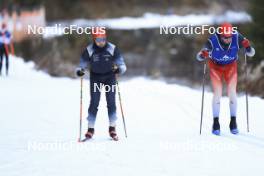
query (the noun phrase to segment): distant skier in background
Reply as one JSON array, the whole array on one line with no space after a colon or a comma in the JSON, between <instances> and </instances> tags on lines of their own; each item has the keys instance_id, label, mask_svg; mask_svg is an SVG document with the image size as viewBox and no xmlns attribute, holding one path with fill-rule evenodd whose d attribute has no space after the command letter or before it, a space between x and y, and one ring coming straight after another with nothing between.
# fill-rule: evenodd
<instances>
[{"instance_id":1,"label":"distant skier in background","mask_svg":"<svg viewBox=\"0 0 264 176\"><path fill-rule=\"evenodd\" d=\"M116 129L116 122L117 118L116 111L116 103L115 99L116 89L115 87L116 83L116 74L123 74L126 70L126 66L124 60L116 46L106 40L106 33L105 29L100 32L98 27L92 34L93 39L93 43L87 46L87 47L82 53L80 61L80 65L76 72L77 76L81 77L85 74L85 70L88 69L90 73L90 105L88 111L88 118L87 116L88 124L88 130L85 135L86 139L90 139L94 134L94 129L100 98L101 92L95 87L101 85L108 86L109 89L106 93L106 98L108 111L109 123L109 134L114 140L118 140Z\"/></svg>"},{"instance_id":2,"label":"distant skier in background","mask_svg":"<svg viewBox=\"0 0 264 176\"><path fill-rule=\"evenodd\" d=\"M9 46L10 46L12 54L14 54L14 48L12 42L11 34L7 29L7 27L5 23L3 23L1 27L0 36L0 75L2 74L2 70L3 60L5 56L6 75L8 75L9 67Z\"/></svg>"},{"instance_id":3,"label":"distant skier in background","mask_svg":"<svg viewBox=\"0 0 264 176\"><path fill-rule=\"evenodd\" d=\"M227 85L227 92L229 97L230 103L229 102L231 119L230 122L229 127L232 134L236 134L239 132L236 121L237 113L237 96L236 92L237 82L237 67L238 53L240 48L244 48L247 56L253 57L255 53L255 49L251 46L249 40L242 36L238 31L234 30L233 26L229 23L223 23L220 27L220 32L215 34L211 35L204 47L197 55L197 59L200 61L204 61L206 58L208 63L210 72L210 77L214 93L212 103L213 116L214 120L213 122L212 133L216 135L220 135L219 112L220 114L220 101L222 94L222 79L223 77Z\"/></svg>"}]
</instances>

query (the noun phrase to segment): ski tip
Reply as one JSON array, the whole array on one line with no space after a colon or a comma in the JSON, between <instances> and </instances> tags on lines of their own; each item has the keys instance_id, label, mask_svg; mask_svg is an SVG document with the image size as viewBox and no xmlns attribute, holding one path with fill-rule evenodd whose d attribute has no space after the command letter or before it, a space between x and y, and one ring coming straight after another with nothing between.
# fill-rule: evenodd
<instances>
[{"instance_id":1,"label":"ski tip","mask_svg":"<svg viewBox=\"0 0 264 176\"><path fill-rule=\"evenodd\" d=\"M213 134L217 136L220 136L220 130L213 130L212 133Z\"/></svg>"},{"instance_id":2,"label":"ski tip","mask_svg":"<svg viewBox=\"0 0 264 176\"><path fill-rule=\"evenodd\" d=\"M85 139L81 140L81 142L85 142L91 140L91 138L83 138Z\"/></svg>"},{"instance_id":3,"label":"ski tip","mask_svg":"<svg viewBox=\"0 0 264 176\"><path fill-rule=\"evenodd\" d=\"M115 137L111 137L111 140L116 141L120 140L119 139L117 136Z\"/></svg>"},{"instance_id":4,"label":"ski tip","mask_svg":"<svg viewBox=\"0 0 264 176\"><path fill-rule=\"evenodd\" d=\"M117 138L113 138L114 141L119 141L119 139Z\"/></svg>"},{"instance_id":5,"label":"ski tip","mask_svg":"<svg viewBox=\"0 0 264 176\"><path fill-rule=\"evenodd\" d=\"M239 133L238 129L234 129L230 130L231 133L235 135Z\"/></svg>"},{"instance_id":6,"label":"ski tip","mask_svg":"<svg viewBox=\"0 0 264 176\"><path fill-rule=\"evenodd\" d=\"M79 143L85 142L89 140L91 140L91 138L86 138L82 139L79 139L78 142Z\"/></svg>"}]
</instances>

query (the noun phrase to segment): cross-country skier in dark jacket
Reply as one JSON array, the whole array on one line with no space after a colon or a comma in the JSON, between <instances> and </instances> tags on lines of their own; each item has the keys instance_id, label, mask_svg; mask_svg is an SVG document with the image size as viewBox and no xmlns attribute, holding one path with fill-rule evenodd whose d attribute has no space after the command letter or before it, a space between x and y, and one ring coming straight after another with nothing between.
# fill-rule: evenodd
<instances>
[{"instance_id":1,"label":"cross-country skier in dark jacket","mask_svg":"<svg viewBox=\"0 0 264 176\"><path fill-rule=\"evenodd\" d=\"M7 27L5 23L3 23L2 26L2 28L0 32L0 76L2 73L2 67L4 56L5 56L6 75L8 75L9 63L9 51L8 47L10 46L12 53L13 54L14 54L13 51L13 45L11 39L11 34L7 29Z\"/></svg>"},{"instance_id":2,"label":"cross-country skier in dark jacket","mask_svg":"<svg viewBox=\"0 0 264 176\"><path fill-rule=\"evenodd\" d=\"M227 92L229 97L230 103L229 102L231 120L229 125L231 133L236 134L238 133L237 122L236 124L237 102L236 88L237 84L237 65L238 55L239 49L244 48L247 56L252 57L254 56L255 52L254 48L250 44L249 40L242 36L239 32L234 29L230 23L223 23L220 27L219 33L213 34L208 40L204 48L197 54L197 58L199 61L203 61L208 58L208 63L210 71L210 76L213 89L214 93L212 104L213 114L214 120L212 129L212 133L216 135L220 135L219 113L220 111L220 99L222 95L222 79L223 77L227 85Z\"/></svg>"},{"instance_id":3,"label":"cross-country skier in dark jacket","mask_svg":"<svg viewBox=\"0 0 264 176\"><path fill-rule=\"evenodd\" d=\"M114 140L118 139L116 132L116 122L117 118L116 113L116 103L115 99L116 89L116 74L123 74L126 70L126 66L123 58L118 49L115 45L111 43L106 40L106 30L97 30L101 28L97 27L95 32L92 33L93 38L93 42L85 49L81 56L80 62L80 66L76 72L77 76L83 76L85 73L85 69L88 69L90 73L90 105L88 111L88 118L87 116L88 124L88 130L86 134L86 138L92 138L94 131L94 127L101 93L100 86L104 85L106 89L106 98L108 111L109 123L109 134Z\"/></svg>"}]
</instances>

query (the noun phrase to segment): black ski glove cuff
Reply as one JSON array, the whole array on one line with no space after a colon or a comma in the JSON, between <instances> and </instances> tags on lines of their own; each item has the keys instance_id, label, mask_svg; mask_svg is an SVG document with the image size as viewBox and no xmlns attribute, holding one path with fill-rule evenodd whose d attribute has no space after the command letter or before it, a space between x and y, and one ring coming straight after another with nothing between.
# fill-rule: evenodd
<instances>
[{"instance_id":1,"label":"black ski glove cuff","mask_svg":"<svg viewBox=\"0 0 264 176\"><path fill-rule=\"evenodd\" d=\"M120 70L118 66L117 65L113 65L112 70L113 73L118 74L120 73Z\"/></svg>"},{"instance_id":2,"label":"black ski glove cuff","mask_svg":"<svg viewBox=\"0 0 264 176\"><path fill-rule=\"evenodd\" d=\"M118 74L120 73L120 69L118 68L114 70L113 69L113 73Z\"/></svg>"},{"instance_id":3,"label":"black ski glove cuff","mask_svg":"<svg viewBox=\"0 0 264 176\"><path fill-rule=\"evenodd\" d=\"M79 78L80 77L84 76L85 72L84 73L84 69L77 69L76 74Z\"/></svg>"}]
</instances>

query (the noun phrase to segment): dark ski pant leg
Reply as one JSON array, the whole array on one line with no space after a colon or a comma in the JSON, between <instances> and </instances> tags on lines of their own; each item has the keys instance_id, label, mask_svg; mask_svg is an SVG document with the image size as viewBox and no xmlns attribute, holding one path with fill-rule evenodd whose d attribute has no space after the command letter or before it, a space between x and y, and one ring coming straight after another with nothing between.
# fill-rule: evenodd
<instances>
[{"instance_id":1,"label":"dark ski pant leg","mask_svg":"<svg viewBox=\"0 0 264 176\"><path fill-rule=\"evenodd\" d=\"M9 56L7 52L5 51L7 50L4 51L5 55L5 61L6 69L6 73L8 73L9 67Z\"/></svg>"},{"instance_id":2,"label":"dark ski pant leg","mask_svg":"<svg viewBox=\"0 0 264 176\"><path fill-rule=\"evenodd\" d=\"M109 123L110 126L116 126L116 122L117 118L116 113L116 99L115 94L116 96L116 81L115 76L113 76L108 79L107 79L105 83L105 87L107 87L106 94L106 98L108 111Z\"/></svg>"},{"instance_id":3,"label":"dark ski pant leg","mask_svg":"<svg viewBox=\"0 0 264 176\"><path fill-rule=\"evenodd\" d=\"M101 90L98 88L102 85L100 85L100 81L95 79L96 78L90 78L90 103L88 111L88 118L87 116L88 123L88 127L90 128L94 128L94 126L98 109L99 103L100 102Z\"/></svg>"},{"instance_id":4,"label":"dark ski pant leg","mask_svg":"<svg viewBox=\"0 0 264 176\"><path fill-rule=\"evenodd\" d=\"M5 61L6 69L6 73L8 73L9 65L9 58L8 54L5 49L4 45L0 47L0 74L2 70L3 60L5 55Z\"/></svg>"},{"instance_id":5,"label":"dark ski pant leg","mask_svg":"<svg viewBox=\"0 0 264 176\"><path fill-rule=\"evenodd\" d=\"M0 58L0 75L2 73L2 69L3 57L1 53Z\"/></svg>"},{"instance_id":6,"label":"dark ski pant leg","mask_svg":"<svg viewBox=\"0 0 264 176\"><path fill-rule=\"evenodd\" d=\"M0 75L2 70L3 59L4 51L2 45L0 48Z\"/></svg>"}]
</instances>

